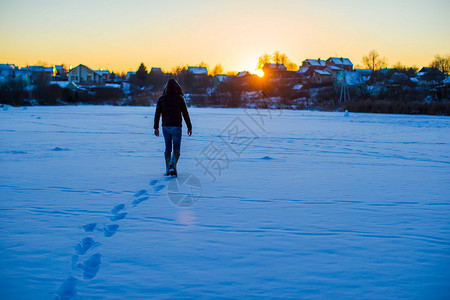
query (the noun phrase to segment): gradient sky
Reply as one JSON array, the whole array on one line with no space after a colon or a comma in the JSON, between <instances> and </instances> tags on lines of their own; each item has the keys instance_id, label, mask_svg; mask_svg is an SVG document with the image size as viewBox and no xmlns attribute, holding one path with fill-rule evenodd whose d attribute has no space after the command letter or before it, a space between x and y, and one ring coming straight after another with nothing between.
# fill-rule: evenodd
<instances>
[{"instance_id":1,"label":"gradient sky","mask_svg":"<svg viewBox=\"0 0 450 300\"><path fill-rule=\"evenodd\" d=\"M362 57L374 49L387 58L390 65L400 62L409 66L415 65L419 67L428 65L436 54L445 55L450 53L450 0L378 0L374 1L358 0L319 0L315 1L295 0L266 1L262 0L176 0L147 1L141 0L82 0L72 1L50 0L0 0L0 63L13 63L19 66L32 65L42 62L75 66L81 63L93 69L109 69L117 72L136 70L142 61L148 67L162 67L166 72L178 65L195 65L202 61L206 62L211 68L220 62L225 71L254 70L259 56L266 52L270 54L277 50L286 54L296 65L308 58L349 57L355 65L362 64Z\"/></svg>"}]
</instances>

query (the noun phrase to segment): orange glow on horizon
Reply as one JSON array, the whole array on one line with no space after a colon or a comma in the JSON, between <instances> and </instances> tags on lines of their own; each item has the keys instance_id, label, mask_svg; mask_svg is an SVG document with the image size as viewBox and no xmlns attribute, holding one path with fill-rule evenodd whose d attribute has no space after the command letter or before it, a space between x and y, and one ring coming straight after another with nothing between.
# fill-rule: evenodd
<instances>
[{"instance_id":1,"label":"orange glow on horizon","mask_svg":"<svg viewBox=\"0 0 450 300\"><path fill-rule=\"evenodd\" d=\"M404 65L422 67L430 64L436 54L445 55L450 47L449 31L450 23L447 13L450 8L450 2L441 0L422 1L418 0L409 0L407 12L402 1L379 0L371 2L348 0L344 5L338 1L331 1L325 6L320 1L286 0L274 11L273 3L256 0L208 1L208 5L200 1L177 1L175 10L171 1L138 1L134 5L121 1L111 1L106 7L104 1L93 1L86 3L23 0L3 2L0 16L0 63L9 63L21 67L45 62L49 65L75 66L83 64L94 70L105 69L119 73L137 70L142 61L148 69L159 66L165 72L169 72L177 66L188 64L194 66L203 61L209 65L209 71L220 63L224 72L256 71L259 56L265 53L270 54L277 50L284 54L299 67L304 59L312 58L345 57L350 59L355 67L362 64L362 58L374 48L392 66L399 62ZM317 14L320 10L321 21L317 22ZM385 12L380 19L380 11ZM269 20L260 16L270 16ZM191 17L197 14L202 17ZM174 21L167 23L168 18Z\"/></svg>"}]
</instances>

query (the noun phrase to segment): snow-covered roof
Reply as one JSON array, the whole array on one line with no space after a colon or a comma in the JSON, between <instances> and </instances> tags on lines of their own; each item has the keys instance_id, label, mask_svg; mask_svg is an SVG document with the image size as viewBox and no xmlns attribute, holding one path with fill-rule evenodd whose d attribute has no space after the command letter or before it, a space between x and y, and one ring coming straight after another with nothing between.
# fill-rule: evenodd
<instances>
[{"instance_id":1,"label":"snow-covered roof","mask_svg":"<svg viewBox=\"0 0 450 300\"><path fill-rule=\"evenodd\" d=\"M345 81L346 85L353 86L359 86L364 84L365 82L362 77L360 73L351 71L341 71L338 75L338 82L340 78L341 79L341 83L345 77Z\"/></svg>"},{"instance_id":2,"label":"snow-covered roof","mask_svg":"<svg viewBox=\"0 0 450 300\"><path fill-rule=\"evenodd\" d=\"M381 74L387 74L391 72L395 72L398 70L394 68L382 68L377 71Z\"/></svg>"},{"instance_id":3,"label":"snow-covered roof","mask_svg":"<svg viewBox=\"0 0 450 300\"><path fill-rule=\"evenodd\" d=\"M121 88L121 84L106 83L105 86L113 88Z\"/></svg>"},{"instance_id":4,"label":"snow-covered roof","mask_svg":"<svg viewBox=\"0 0 450 300\"><path fill-rule=\"evenodd\" d=\"M239 78L242 77L243 77L250 74L248 73L250 72L244 71L240 72L235 76Z\"/></svg>"},{"instance_id":5,"label":"snow-covered roof","mask_svg":"<svg viewBox=\"0 0 450 300\"><path fill-rule=\"evenodd\" d=\"M52 73L53 71L53 67L34 66L33 66L26 66L28 67L24 67L20 69L23 70L31 72L45 72Z\"/></svg>"},{"instance_id":6,"label":"snow-covered roof","mask_svg":"<svg viewBox=\"0 0 450 300\"><path fill-rule=\"evenodd\" d=\"M302 84L297 84L291 89L295 90L299 90L302 89L304 85Z\"/></svg>"},{"instance_id":7,"label":"snow-covered roof","mask_svg":"<svg viewBox=\"0 0 450 300\"><path fill-rule=\"evenodd\" d=\"M100 76L103 76L103 74L99 72L103 72L98 70L95 71L85 65L81 64L80 64L74 68L70 69L69 72L70 73L74 72L73 71L73 70L83 67L96 74ZM110 72L108 71L107 71L108 73Z\"/></svg>"},{"instance_id":8,"label":"snow-covered roof","mask_svg":"<svg viewBox=\"0 0 450 300\"><path fill-rule=\"evenodd\" d=\"M312 66L321 66L325 67L326 66L326 62L324 60L314 59L307 59L303 61L303 63L307 62L308 63Z\"/></svg>"},{"instance_id":9,"label":"snow-covered roof","mask_svg":"<svg viewBox=\"0 0 450 300\"><path fill-rule=\"evenodd\" d=\"M199 67L189 66L188 69L189 72L195 75L207 75L208 73L207 68L205 67Z\"/></svg>"},{"instance_id":10,"label":"snow-covered roof","mask_svg":"<svg viewBox=\"0 0 450 300\"><path fill-rule=\"evenodd\" d=\"M418 84L422 86L436 85L440 82L433 80L420 80Z\"/></svg>"},{"instance_id":11,"label":"snow-covered roof","mask_svg":"<svg viewBox=\"0 0 450 300\"><path fill-rule=\"evenodd\" d=\"M95 72L101 75L105 75L110 74L110 71L108 70L96 70L93 72Z\"/></svg>"},{"instance_id":12,"label":"snow-covered roof","mask_svg":"<svg viewBox=\"0 0 450 300\"><path fill-rule=\"evenodd\" d=\"M353 65L351 61L347 58L339 57L341 58L335 57L330 57L328 60L332 61L334 64L339 65L348 65L352 66Z\"/></svg>"},{"instance_id":13,"label":"snow-covered roof","mask_svg":"<svg viewBox=\"0 0 450 300\"><path fill-rule=\"evenodd\" d=\"M304 67L300 67L298 71L296 72L304 74L305 73L309 70L309 67L305 66Z\"/></svg>"},{"instance_id":14,"label":"snow-covered roof","mask_svg":"<svg viewBox=\"0 0 450 300\"><path fill-rule=\"evenodd\" d=\"M228 76L226 75L219 74L215 76L216 78L219 82L223 82L228 79Z\"/></svg>"},{"instance_id":15,"label":"snow-covered roof","mask_svg":"<svg viewBox=\"0 0 450 300\"><path fill-rule=\"evenodd\" d=\"M343 69L337 66L328 66L327 68L333 71L340 71Z\"/></svg>"},{"instance_id":16,"label":"snow-covered roof","mask_svg":"<svg viewBox=\"0 0 450 300\"><path fill-rule=\"evenodd\" d=\"M48 84L53 85L57 85L61 87L61 88L65 88L71 83L68 81L50 81L50 83Z\"/></svg>"},{"instance_id":17,"label":"snow-covered roof","mask_svg":"<svg viewBox=\"0 0 450 300\"><path fill-rule=\"evenodd\" d=\"M430 73L428 72L438 73L442 73L438 68L430 67L424 67L420 70L419 71L419 72L423 72Z\"/></svg>"},{"instance_id":18,"label":"snow-covered roof","mask_svg":"<svg viewBox=\"0 0 450 300\"><path fill-rule=\"evenodd\" d=\"M286 70L286 66L283 64L267 63L262 67L264 68L268 68L276 70Z\"/></svg>"},{"instance_id":19,"label":"snow-covered roof","mask_svg":"<svg viewBox=\"0 0 450 300\"><path fill-rule=\"evenodd\" d=\"M314 72L320 75L329 76L333 75L328 71L324 70L314 70Z\"/></svg>"},{"instance_id":20,"label":"snow-covered roof","mask_svg":"<svg viewBox=\"0 0 450 300\"><path fill-rule=\"evenodd\" d=\"M372 75L372 71L373 73L372 69L354 69L354 71L359 73L364 76L368 76Z\"/></svg>"}]
</instances>

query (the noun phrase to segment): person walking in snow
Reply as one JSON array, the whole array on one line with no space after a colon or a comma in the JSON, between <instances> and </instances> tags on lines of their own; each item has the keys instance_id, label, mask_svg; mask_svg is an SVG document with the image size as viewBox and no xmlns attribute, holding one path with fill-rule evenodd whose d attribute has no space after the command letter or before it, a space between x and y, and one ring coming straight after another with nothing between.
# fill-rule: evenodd
<instances>
[{"instance_id":1,"label":"person walking in snow","mask_svg":"<svg viewBox=\"0 0 450 300\"><path fill-rule=\"evenodd\" d=\"M154 132L155 136L159 137L159 122L161 114L162 116L162 129L165 142L165 151L166 175L173 175L177 176L176 166L180 156L180 152L182 133L182 118L183 116L188 129L188 136L192 136L192 126L183 93L182 88L175 79L169 79L166 85L162 96L158 99L157 104L154 121Z\"/></svg>"}]
</instances>

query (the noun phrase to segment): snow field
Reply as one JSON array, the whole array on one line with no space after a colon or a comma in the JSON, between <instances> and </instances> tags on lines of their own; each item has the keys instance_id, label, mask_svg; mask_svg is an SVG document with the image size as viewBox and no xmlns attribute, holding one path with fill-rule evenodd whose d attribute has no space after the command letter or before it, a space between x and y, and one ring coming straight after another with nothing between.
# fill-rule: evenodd
<instances>
[{"instance_id":1,"label":"snow field","mask_svg":"<svg viewBox=\"0 0 450 300\"><path fill-rule=\"evenodd\" d=\"M47 107L11 108L0 112L0 265L3 271L0 282L0 299L60 299L187 298L323 298L396 299L444 299L450 297L448 268L450 260L450 203L448 193L450 174L450 121L449 117L363 114L298 111L264 111L236 109L189 108L195 132L192 137L183 136L178 180L164 177L163 139L154 137L152 127L154 107L77 106L73 107Z\"/></svg>"}]
</instances>

